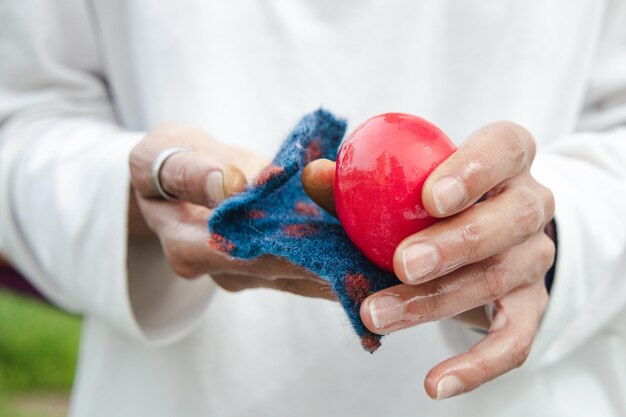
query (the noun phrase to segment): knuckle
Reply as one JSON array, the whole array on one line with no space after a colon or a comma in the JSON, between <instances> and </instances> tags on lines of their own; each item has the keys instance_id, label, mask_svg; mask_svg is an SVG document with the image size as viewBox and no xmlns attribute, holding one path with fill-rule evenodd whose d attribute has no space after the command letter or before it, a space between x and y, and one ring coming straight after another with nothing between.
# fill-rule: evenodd
<instances>
[{"instance_id":1,"label":"knuckle","mask_svg":"<svg viewBox=\"0 0 626 417\"><path fill-rule=\"evenodd\" d=\"M512 161L516 167L521 167L525 164L527 157L527 151L522 140L518 134L516 133L514 129L507 129L509 132L508 139L505 143L507 153L510 155Z\"/></svg>"},{"instance_id":2,"label":"knuckle","mask_svg":"<svg viewBox=\"0 0 626 417\"><path fill-rule=\"evenodd\" d=\"M494 256L483 261L477 264L474 272L475 278L478 282L482 290L484 297L490 300L493 300L498 298L504 294L506 290L506 278L508 275L508 269L505 263L500 260L498 256Z\"/></svg>"},{"instance_id":3,"label":"knuckle","mask_svg":"<svg viewBox=\"0 0 626 417\"><path fill-rule=\"evenodd\" d=\"M532 135L527 129L520 125L509 121L504 121L499 123L498 122L498 127L503 131L503 135L508 139L505 143L506 149L510 154L514 162L520 167L525 165L534 158L536 150L536 145Z\"/></svg>"},{"instance_id":4,"label":"knuckle","mask_svg":"<svg viewBox=\"0 0 626 417\"><path fill-rule=\"evenodd\" d=\"M199 275L196 270L189 265L185 263L178 262L171 266L175 273L180 277L186 279L191 279L195 278Z\"/></svg>"},{"instance_id":5,"label":"knuckle","mask_svg":"<svg viewBox=\"0 0 626 417\"><path fill-rule=\"evenodd\" d=\"M461 229L461 236L463 240L463 243L468 244L472 244L478 241L481 235L481 227L479 223L475 222L471 222L464 225Z\"/></svg>"},{"instance_id":6,"label":"knuckle","mask_svg":"<svg viewBox=\"0 0 626 417\"><path fill-rule=\"evenodd\" d=\"M216 276L212 276L212 278L216 284L220 286L223 289L229 292L239 292L247 288L235 279L227 277Z\"/></svg>"},{"instance_id":7,"label":"knuckle","mask_svg":"<svg viewBox=\"0 0 626 417\"><path fill-rule=\"evenodd\" d=\"M173 271L176 275L182 278L189 279L195 278L200 275L200 274L191 262L187 261L184 257L181 257L178 251L165 247L164 252L166 259Z\"/></svg>"},{"instance_id":8,"label":"knuckle","mask_svg":"<svg viewBox=\"0 0 626 417\"><path fill-rule=\"evenodd\" d=\"M540 207L537 195L527 187L517 187L517 197L514 206L512 207L514 223L519 226L515 229L519 232L517 237L522 241L525 241L540 230L543 226L544 218L543 211Z\"/></svg>"},{"instance_id":9,"label":"knuckle","mask_svg":"<svg viewBox=\"0 0 626 417\"><path fill-rule=\"evenodd\" d=\"M547 235L542 235L542 242L540 252L540 261L544 271L547 271L553 264L555 260L556 252L556 246L554 242Z\"/></svg>"},{"instance_id":10,"label":"knuckle","mask_svg":"<svg viewBox=\"0 0 626 417\"><path fill-rule=\"evenodd\" d=\"M530 353L532 344L532 338L527 336L520 336L516 341L514 347L512 351L513 356L512 361L514 368L518 368L522 366L526 361Z\"/></svg>"},{"instance_id":11,"label":"knuckle","mask_svg":"<svg viewBox=\"0 0 626 417\"><path fill-rule=\"evenodd\" d=\"M479 249L478 248L478 243L480 242L482 230L480 223L476 222L471 222L464 225L460 228L460 241L464 259L467 261L477 258Z\"/></svg>"},{"instance_id":12,"label":"knuckle","mask_svg":"<svg viewBox=\"0 0 626 417\"><path fill-rule=\"evenodd\" d=\"M430 295L423 298L418 296L414 302L409 302L407 306L407 311L418 316L424 316L430 319L435 319L440 317L443 312L442 297L445 292L443 286L435 280L436 281L429 281L420 285L426 295Z\"/></svg>"}]
</instances>

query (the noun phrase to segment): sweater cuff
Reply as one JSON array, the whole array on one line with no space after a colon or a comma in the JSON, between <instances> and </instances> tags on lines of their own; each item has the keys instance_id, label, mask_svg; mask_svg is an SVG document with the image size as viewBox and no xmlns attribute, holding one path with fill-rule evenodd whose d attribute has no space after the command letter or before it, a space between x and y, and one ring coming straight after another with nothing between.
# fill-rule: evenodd
<instances>
[{"instance_id":1,"label":"sweater cuff","mask_svg":"<svg viewBox=\"0 0 626 417\"><path fill-rule=\"evenodd\" d=\"M128 298L136 328L143 339L150 344L161 345L172 343L190 333L202 319L217 285L206 275L190 280L177 277L165 259L162 250L158 241L150 240L139 240L128 243L127 266L127 272Z\"/></svg>"}]
</instances>

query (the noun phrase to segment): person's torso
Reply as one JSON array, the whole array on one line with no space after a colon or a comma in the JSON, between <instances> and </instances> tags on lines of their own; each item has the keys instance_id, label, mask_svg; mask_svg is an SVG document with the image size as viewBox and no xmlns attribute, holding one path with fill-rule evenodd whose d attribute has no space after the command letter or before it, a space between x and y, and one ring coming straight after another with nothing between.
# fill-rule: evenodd
<instances>
[{"instance_id":1,"label":"person's torso","mask_svg":"<svg viewBox=\"0 0 626 417\"><path fill-rule=\"evenodd\" d=\"M438 124L457 144L483 124L505 118L526 126L542 144L574 130L581 107L605 2L586 0L544 2L452 1L231 1L155 1L93 0L93 16L107 77L118 118L127 128L144 130L174 118L203 127L218 139L271 156L293 124L305 113L322 106L349 121L349 128L377 113L397 111L417 114ZM394 416L483 415L534 416L613 415L610 404L593 383L598 378L583 351L575 364L565 361L554 369L519 369L466 396L438 403L428 400L421 385L425 374L435 363L467 348L481 336L464 331L457 343L448 343L432 323L389 336L375 355L364 353L337 304L260 290L234 294L217 291L202 326L186 339L169 347L148 349L117 334L95 319L86 321L82 367L74 405L76 415L157 416ZM569 407L569 395L591 394L588 404ZM598 354L611 355L610 345L599 345Z\"/></svg>"}]
</instances>

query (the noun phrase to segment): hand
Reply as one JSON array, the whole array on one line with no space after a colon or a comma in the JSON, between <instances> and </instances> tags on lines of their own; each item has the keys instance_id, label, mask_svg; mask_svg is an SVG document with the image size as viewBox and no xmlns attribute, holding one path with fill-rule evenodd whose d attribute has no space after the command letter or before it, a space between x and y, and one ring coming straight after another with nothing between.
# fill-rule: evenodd
<instances>
[{"instance_id":1,"label":"hand","mask_svg":"<svg viewBox=\"0 0 626 417\"><path fill-rule=\"evenodd\" d=\"M194 278L207 273L224 289L232 291L261 287L275 289L312 297L332 298L331 292L325 283L312 274L281 259L269 256L249 261L236 260L222 252L212 249L209 245L208 221L212 207L227 197L243 191L248 179L254 177L267 163L266 159L247 151L219 143L200 130L180 124L171 123L160 126L151 131L131 152L130 165L133 194L129 216L131 224L144 221L149 229L159 238L166 258L177 275L187 278ZM166 149L180 146L191 148L191 152L175 153L163 163L160 173L161 184L167 193L177 197L180 201L172 202L161 199L151 180L151 165L159 153ZM141 216L132 215L133 211Z\"/></svg>"},{"instance_id":2,"label":"hand","mask_svg":"<svg viewBox=\"0 0 626 417\"><path fill-rule=\"evenodd\" d=\"M440 222L405 239L397 248L394 255L394 272L403 283L371 295L361 305L361 318L368 329L381 335L427 322L450 317L490 329L488 335L467 352L440 363L429 372L425 380L425 389L432 398L445 398L472 390L482 384L523 364L528 355L548 300L543 278L554 261L555 249L553 242L543 231L553 217L554 203L552 193L531 176L530 169L535 153L535 141L527 130L513 123L501 122L486 126L472 135L460 149L431 173L424 186L422 196L425 207L432 216L443 218ZM330 213L334 213L332 190L334 162L319 159L307 166L303 175L303 183L310 196ZM492 321L486 318L484 305L495 305L495 315Z\"/></svg>"}]
</instances>

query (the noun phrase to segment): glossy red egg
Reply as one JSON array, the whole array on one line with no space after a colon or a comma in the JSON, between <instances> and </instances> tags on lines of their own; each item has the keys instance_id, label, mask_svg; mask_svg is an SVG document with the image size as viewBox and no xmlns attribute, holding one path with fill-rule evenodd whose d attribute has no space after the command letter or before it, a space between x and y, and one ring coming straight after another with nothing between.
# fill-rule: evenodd
<instances>
[{"instance_id":1,"label":"glossy red egg","mask_svg":"<svg viewBox=\"0 0 626 417\"><path fill-rule=\"evenodd\" d=\"M430 122L413 115L398 113L386 113L369 119L357 127L344 141L339 151L335 173L334 196L338 217L349 237L368 259L385 270L393 271L392 260L395 248L404 238L433 224L438 220L429 215L422 205L422 187L429 174L456 150L456 146L442 131Z\"/></svg>"}]
</instances>

